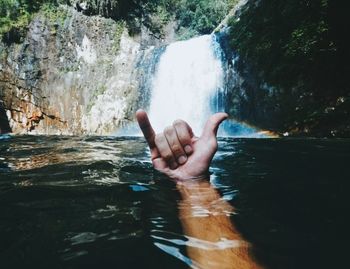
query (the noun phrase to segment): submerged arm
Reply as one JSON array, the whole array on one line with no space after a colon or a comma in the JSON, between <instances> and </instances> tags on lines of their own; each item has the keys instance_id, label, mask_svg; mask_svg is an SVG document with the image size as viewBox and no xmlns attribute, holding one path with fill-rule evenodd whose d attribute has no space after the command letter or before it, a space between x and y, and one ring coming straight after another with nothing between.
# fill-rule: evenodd
<instances>
[{"instance_id":1,"label":"submerged arm","mask_svg":"<svg viewBox=\"0 0 350 269\"><path fill-rule=\"evenodd\" d=\"M188 237L187 247L190 258L194 261L195 268L202 268L207 269L218 268L222 269L229 268L239 269L260 268L249 255L249 245L241 236L231 222L229 217L233 212L232 206L220 197L220 195L210 183L208 179L208 170L212 159L217 149L216 133L221 122L227 118L227 113L218 113L211 116L208 120L200 137L196 137L187 123L181 120L175 121L172 126L166 127L163 133L155 134L145 111L139 110L136 114L140 127L150 148L152 161L154 168L175 180L182 198L179 204L179 216L185 233Z\"/></svg>"},{"instance_id":2,"label":"submerged arm","mask_svg":"<svg viewBox=\"0 0 350 269\"><path fill-rule=\"evenodd\" d=\"M193 247L191 241L187 246L188 254L198 268L213 268L256 269L261 268L253 259L249 253L250 248L249 243L244 240L234 226L229 217L234 211L233 207L229 203L222 199L220 195L207 180L177 183L177 188L181 195L182 199L179 203L179 213L181 222L185 233L190 239L200 240L200 244L195 244Z\"/></svg>"}]
</instances>

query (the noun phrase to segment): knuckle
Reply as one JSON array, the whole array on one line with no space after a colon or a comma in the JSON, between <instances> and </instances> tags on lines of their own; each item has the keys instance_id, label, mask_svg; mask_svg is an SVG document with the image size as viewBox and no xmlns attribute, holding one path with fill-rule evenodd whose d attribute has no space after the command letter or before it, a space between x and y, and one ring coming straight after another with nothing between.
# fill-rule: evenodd
<instances>
[{"instance_id":1,"label":"knuckle","mask_svg":"<svg viewBox=\"0 0 350 269\"><path fill-rule=\"evenodd\" d=\"M183 120L179 119L178 119L173 122L173 126L178 127L184 125L185 123Z\"/></svg>"},{"instance_id":2,"label":"knuckle","mask_svg":"<svg viewBox=\"0 0 350 269\"><path fill-rule=\"evenodd\" d=\"M178 135L179 140L181 143L188 142L191 140L189 133L185 132L179 132Z\"/></svg>"},{"instance_id":3,"label":"knuckle","mask_svg":"<svg viewBox=\"0 0 350 269\"><path fill-rule=\"evenodd\" d=\"M178 134L178 137L181 144L182 145L184 146L191 143L191 139L189 134L187 133L182 133Z\"/></svg>"},{"instance_id":4,"label":"knuckle","mask_svg":"<svg viewBox=\"0 0 350 269\"><path fill-rule=\"evenodd\" d=\"M169 161L173 159L172 156L172 154L168 152L169 153L165 153L163 157L166 161Z\"/></svg>"},{"instance_id":5,"label":"knuckle","mask_svg":"<svg viewBox=\"0 0 350 269\"><path fill-rule=\"evenodd\" d=\"M173 145L172 148L171 148L174 154L175 155L177 156L182 155L183 151L181 147L178 145Z\"/></svg>"},{"instance_id":6,"label":"knuckle","mask_svg":"<svg viewBox=\"0 0 350 269\"><path fill-rule=\"evenodd\" d=\"M187 124L187 123L181 120L179 120L173 123L175 124L173 125L176 130L177 135L179 139L182 144L187 142L190 140L191 134L191 129Z\"/></svg>"},{"instance_id":7,"label":"knuckle","mask_svg":"<svg viewBox=\"0 0 350 269\"><path fill-rule=\"evenodd\" d=\"M173 134L173 130L172 126L169 126L164 129L164 134L167 136L171 136Z\"/></svg>"}]
</instances>

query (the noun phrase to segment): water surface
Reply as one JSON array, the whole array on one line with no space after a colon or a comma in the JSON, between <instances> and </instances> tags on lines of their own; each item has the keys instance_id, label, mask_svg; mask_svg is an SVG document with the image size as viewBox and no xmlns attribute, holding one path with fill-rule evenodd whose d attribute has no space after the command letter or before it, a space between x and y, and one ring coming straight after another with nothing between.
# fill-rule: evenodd
<instances>
[{"instance_id":1,"label":"water surface","mask_svg":"<svg viewBox=\"0 0 350 269\"><path fill-rule=\"evenodd\" d=\"M149 160L149 154L144 140L139 138L94 137L17 136L0 138L0 268L97 268L187 268L191 263L186 252L187 239L184 235L178 217L178 203L180 197L173 183L154 171ZM349 178L350 140L288 139L230 139L220 139L219 149L211 168L211 180L226 200L237 209L231 218L241 233L253 246L252 253L267 268L337 268L347 261L347 239L350 183Z\"/></svg>"}]
</instances>

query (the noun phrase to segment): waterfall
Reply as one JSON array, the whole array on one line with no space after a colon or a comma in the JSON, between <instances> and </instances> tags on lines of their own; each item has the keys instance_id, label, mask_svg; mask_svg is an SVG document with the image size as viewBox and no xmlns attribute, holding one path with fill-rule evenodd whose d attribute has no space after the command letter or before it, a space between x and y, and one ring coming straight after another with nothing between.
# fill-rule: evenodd
<instances>
[{"instance_id":1,"label":"waterfall","mask_svg":"<svg viewBox=\"0 0 350 269\"><path fill-rule=\"evenodd\" d=\"M149 114L152 123L156 132L161 131L175 119L183 119L188 122L196 134L200 134L206 120L213 112L213 104L216 100L217 92L222 90L224 74L222 65L220 60L215 54L214 38L210 35L205 35L185 41L180 41L169 45L161 57L153 80ZM223 110L223 108L214 104L216 110Z\"/></svg>"},{"instance_id":2,"label":"waterfall","mask_svg":"<svg viewBox=\"0 0 350 269\"><path fill-rule=\"evenodd\" d=\"M139 79L141 99L139 103L139 107L147 108L151 122L156 132L160 132L167 126L171 125L174 120L178 119L182 119L189 123L196 135L200 135L205 123L209 116L216 112L224 112L226 107L227 87L233 83L227 83L232 77L227 76L226 67L223 63L224 54L220 45L215 35L203 35L189 40L174 42L161 51L157 50L153 52L157 57L150 57L151 52L144 54L140 60L139 68L142 70L137 73L143 74ZM257 131L253 128L244 125L232 120L228 120L223 124L219 130L219 136L257 136ZM125 127L116 134L121 135L131 135L140 134L138 127L134 124ZM148 105L145 105L145 100L147 100ZM146 60L144 55L148 55Z\"/></svg>"}]
</instances>

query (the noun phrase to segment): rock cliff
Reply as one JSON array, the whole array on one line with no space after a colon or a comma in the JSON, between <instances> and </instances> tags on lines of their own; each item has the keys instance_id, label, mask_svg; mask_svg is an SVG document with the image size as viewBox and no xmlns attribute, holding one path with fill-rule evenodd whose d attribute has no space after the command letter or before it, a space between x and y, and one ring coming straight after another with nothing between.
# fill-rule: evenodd
<instances>
[{"instance_id":1,"label":"rock cliff","mask_svg":"<svg viewBox=\"0 0 350 269\"><path fill-rule=\"evenodd\" d=\"M39 12L30 23L25 38L21 42L6 44L4 41L0 42L0 100L2 100L2 114L6 113L12 133L53 134L110 134L131 118L134 111L136 101L141 98L137 89L143 76L137 68L147 55L147 51L156 47L160 47L166 42L170 42L172 38L172 22L167 27L167 36L162 40L155 38L144 26L139 33L131 36L124 22L96 16L87 16L73 8L62 4L54 13ZM1 130L9 130L2 115Z\"/></svg>"}]
</instances>

